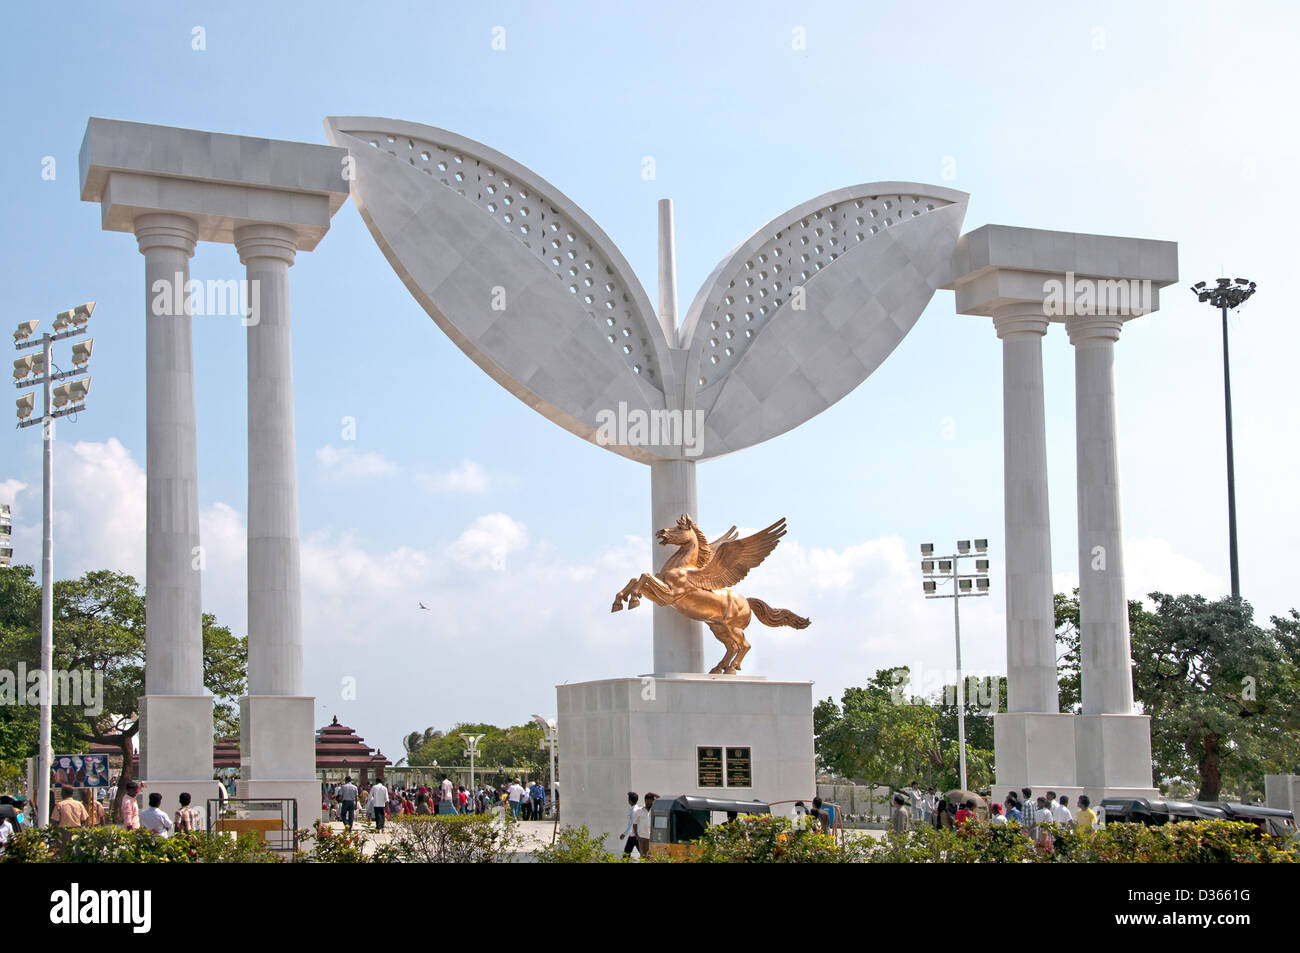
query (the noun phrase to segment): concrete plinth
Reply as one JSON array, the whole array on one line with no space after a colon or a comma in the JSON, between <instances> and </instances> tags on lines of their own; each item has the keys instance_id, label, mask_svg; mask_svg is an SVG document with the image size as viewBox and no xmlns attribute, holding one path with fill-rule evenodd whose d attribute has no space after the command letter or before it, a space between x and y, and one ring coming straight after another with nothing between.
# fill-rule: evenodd
<instances>
[{"instance_id":1,"label":"concrete plinth","mask_svg":"<svg viewBox=\"0 0 1300 953\"><path fill-rule=\"evenodd\" d=\"M1078 781L1094 799L1093 791L1101 791L1107 796L1155 797L1158 793L1152 783L1150 717L1143 715L1106 714L1102 715L1083 714L1075 717Z\"/></svg>"},{"instance_id":2,"label":"concrete plinth","mask_svg":"<svg viewBox=\"0 0 1300 953\"><path fill-rule=\"evenodd\" d=\"M300 696L258 696L241 697L241 762L238 798L298 798L299 826L305 826L320 815L320 785L315 769L314 698Z\"/></svg>"},{"instance_id":3,"label":"concrete plinth","mask_svg":"<svg viewBox=\"0 0 1300 953\"><path fill-rule=\"evenodd\" d=\"M1090 715L1019 713L995 714L995 742L996 778L991 789L994 801L1003 801L1007 793L1029 787L1035 796L1051 791L1071 797L1071 810L1076 810L1078 795L1087 793L1095 807L1105 797L1158 797L1158 792L1152 784L1149 717L1136 715Z\"/></svg>"},{"instance_id":4,"label":"concrete plinth","mask_svg":"<svg viewBox=\"0 0 1300 953\"><path fill-rule=\"evenodd\" d=\"M627 792L707 796L739 800L811 800L815 793L815 762L812 725L812 682L769 681L758 677L683 674L664 677L621 678L557 686L558 719L563 775L561 782L561 822L566 826L584 825L594 834L604 833L609 850L620 850L627 817ZM698 747L750 747L753 772L748 786L699 787L697 773Z\"/></svg>"},{"instance_id":5,"label":"concrete plinth","mask_svg":"<svg viewBox=\"0 0 1300 953\"><path fill-rule=\"evenodd\" d=\"M1008 791L1030 787L1036 794L1051 789L1059 792L1077 785L1075 716L1067 714L1025 713L1001 713L994 715L996 779L992 790L995 800L1001 800Z\"/></svg>"},{"instance_id":6,"label":"concrete plinth","mask_svg":"<svg viewBox=\"0 0 1300 953\"><path fill-rule=\"evenodd\" d=\"M146 695L139 698L140 730L140 772L143 779L150 782L173 781L211 781L213 774L212 750L213 730L213 701L211 697L199 695Z\"/></svg>"}]
</instances>

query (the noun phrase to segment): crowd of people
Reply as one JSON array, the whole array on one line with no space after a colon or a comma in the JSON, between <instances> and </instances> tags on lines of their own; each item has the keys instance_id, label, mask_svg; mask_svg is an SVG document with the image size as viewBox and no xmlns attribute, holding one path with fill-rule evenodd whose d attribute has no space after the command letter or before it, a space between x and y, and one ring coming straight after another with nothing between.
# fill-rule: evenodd
<instances>
[{"instance_id":1,"label":"crowd of people","mask_svg":"<svg viewBox=\"0 0 1300 953\"><path fill-rule=\"evenodd\" d=\"M1009 791L1003 802L989 802L987 822L995 826L1014 825L1043 849L1051 849L1053 830L1090 830L1104 825L1104 817L1094 810L1087 795L1078 796L1077 810L1071 809L1069 796L1050 791L1036 797L1029 787L1016 791ZM894 795L890 823L891 831L900 832L921 826L931 826L940 829L958 829L979 818L980 801L968 796L954 799L937 793L933 787L923 791L915 784Z\"/></svg>"},{"instance_id":2,"label":"crowd of people","mask_svg":"<svg viewBox=\"0 0 1300 953\"><path fill-rule=\"evenodd\" d=\"M114 819L112 812L118 789L117 778L108 787L74 789L70 784L56 788L50 810L50 826L59 830L119 826L128 829L145 829L163 837L170 837L175 831L198 831L206 829L206 819L203 812L193 804L190 793L184 792L178 796L179 808L170 814L162 809L163 794L155 791L147 796L148 807L141 809L137 798L147 785L137 780L129 780L125 785L119 809L121 815ZM30 804L25 796L0 796L0 846L4 845L16 832L33 825Z\"/></svg>"},{"instance_id":3,"label":"crowd of people","mask_svg":"<svg viewBox=\"0 0 1300 953\"><path fill-rule=\"evenodd\" d=\"M359 785L348 775L341 783L322 784L322 808L332 820L342 821L346 829L351 830L360 811L362 817L381 831L387 819L400 815L483 814L496 809L516 820L544 820L552 798L540 780L533 779L526 786L519 778L501 786L481 784L472 790L444 775L440 783L431 785L387 786L381 775L370 785Z\"/></svg>"}]
</instances>

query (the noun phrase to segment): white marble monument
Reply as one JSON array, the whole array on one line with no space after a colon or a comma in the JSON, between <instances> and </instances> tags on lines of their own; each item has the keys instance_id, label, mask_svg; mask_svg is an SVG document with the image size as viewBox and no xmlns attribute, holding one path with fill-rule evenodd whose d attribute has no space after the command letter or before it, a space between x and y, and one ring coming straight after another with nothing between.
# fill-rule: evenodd
<instances>
[{"instance_id":1,"label":"white marble monument","mask_svg":"<svg viewBox=\"0 0 1300 953\"><path fill-rule=\"evenodd\" d=\"M988 225L962 236L955 251L952 282L958 313L990 316L1003 347L1004 461L1007 611L1008 713L995 716L995 797L1020 788L1092 797L1153 795L1149 718L1134 713L1117 457L1114 345L1125 322L1157 310L1160 289L1178 280L1176 243ZM1042 355L1042 342L1052 323L1062 323L1075 352L1077 482L1081 641L1082 714L1060 714L1057 691Z\"/></svg>"},{"instance_id":2,"label":"white marble monument","mask_svg":"<svg viewBox=\"0 0 1300 953\"><path fill-rule=\"evenodd\" d=\"M327 119L329 141L349 149L357 165L352 198L386 257L431 318L479 366L521 400L568 431L651 467L651 532L696 513L696 463L759 443L793 428L844 397L882 363L916 322L935 291L947 280L967 201L965 193L916 183L880 182L836 190L791 209L756 230L718 265L678 325L671 204L660 202L659 305L656 309L617 247L578 206L537 174L487 146L437 128L373 116ZM705 675L702 627L667 608L654 609L652 666L646 676L558 687L564 822L617 834L627 791L810 800L815 792L811 683ZM698 747L750 748L753 784L733 790L697 784ZM622 425L610 440L609 420L675 414L682 424L671 440L652 428L644 440ZM655 546L652 565L658 569L670 553Z\"/></svg>"},{"instance_id":3,"label":"white marble monument","mask_svg":"<svg viewBox=\"0 0 1300 953\"><path fill-rule=\"evenodd\" d=\"M80 154L81 199L100 203L103 229L133 233L145 258L147 433L147 621L146 694L141 700L141 773L150 790L164 793L164 808L175 809L175 795L187 789L197 803L216 795L212 757L212 700L203 688L197 455L192 358L189 261L198 240L233 244L245 269L247 312L211 318L247 326L248 462L248 695L241 699L241 797L296 797L301 824L319 813L320 791L315 772L313 699L304 694L288 274L298 250L311 251L329 230L331 217L347 199L345 151L334 147L94 118L88 124Z\"/></svg>"}]
</instances>

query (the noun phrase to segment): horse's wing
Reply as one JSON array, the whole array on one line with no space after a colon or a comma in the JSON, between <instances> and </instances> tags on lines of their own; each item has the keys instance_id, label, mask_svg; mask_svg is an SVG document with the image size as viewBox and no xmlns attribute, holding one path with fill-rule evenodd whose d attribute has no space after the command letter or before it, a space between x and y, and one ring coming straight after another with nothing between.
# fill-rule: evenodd
<instances>
[{"instance_id":1,"label":"horse's wing","mask_svg":"<svg viewBox=\"0 0 1300 953\"><path fill-rule=\"evenodd\" d=\"M721 545L735 540L738 536L737 528L733 525L729 530L717 539L710 543L710 547L715 551Z\"/></svg>"},{"instance_id":2,"label":"horse's wing","mask_svg":"<svg viewBox=\"0 0 1300 953\"><path fill-rule=\"evenodd\" d=\"M776 546L780 538L786 534L785 518L782 518L767 528L749 537L723 542L716 547L713 558L706 566L687 574L687 579L694 588L710 590L730 588L744 578L751 569L759 565Z\"/></svg>"}]
</instances>

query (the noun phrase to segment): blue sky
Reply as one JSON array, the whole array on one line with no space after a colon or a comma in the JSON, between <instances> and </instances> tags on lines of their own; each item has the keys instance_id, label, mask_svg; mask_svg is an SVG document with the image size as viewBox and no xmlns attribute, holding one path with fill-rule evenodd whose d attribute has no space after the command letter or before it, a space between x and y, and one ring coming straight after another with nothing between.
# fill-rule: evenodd
<instances>
[{"instance_id":1,"label":"blue sky","mask_svg":"<svg viewBox=\"0 0 1300 953\"><path fill-rule=\"evenodd\" d=\"M9 210L2 243L12 323L97 299L89 412L59 430L56 491L58 576L110 564L143 575L144 263L129 235L101 232L97 207L78 201L77 153L89 115L321 143L325 115L385 115L451 129L514 157L562 189L611 235L653 295L656 200L675 199L679 297L683 309L718 261L751 231L785 209L837 186L880 180L923 181L971 193L965 229L993 223L1178 241L1182 282L1162 296L1162 311L1129 324L1116 348L1124 512L1131 597L1156 588L1220 595L1228 588L1219 319L1183 289L1195 280L1245 272L1261 291L1231 323L1243 590L1263 617L1298 604L1289 552L1300 535L1292 380L1300 340L1283 291L1297 269L1296 9L1290 4L926 4L748 4L734 10L674 2L618 9L606 4L258 4L44 5L11 11L0 75L8 92L11 145L0 153ZM405 731L464 719L515 723L553 708L555 683L642 672L649 667L649 614L608 615L610 596L649 561L649 471L563 432L503 391L452 345L404 290L349 202L317 250L300 254L291 273L308 681L322 724L334 713L393 755ZM789 520L791 535L746 590L814 617L813 629L751 632L753 669L773 677L814 679L821 698L895 663L937 670L952 663L947 604L922 601L913 558L918 543L988 535L999 572L1002 529L1000 347L988 319L954 315L951 293L941 292L891 358L848 398L795 432L699 468L700 519L708 530ZM200 492L209 557L204 605L241 630L246 482L243 330L232 318L195 318ZM1064 588L1076 571L1072 349L1058 327L1044 342L1055 573ZM16 560L38 563L40 455L35 430L0 435L0 494L15 505ZM1004 668L1001 577L993 598L965 604L964 657L979 670ZM198 279L242 276L232 247L202 244L190 267ZM341 418L357 419L357 440L341 440ZM345 676L357 678L356 701L339 696ZM643 157L654 156L656 179L641 178ZM506 49L491 49L496 26L505 27Z\"/></svg>"}]
</instances>

